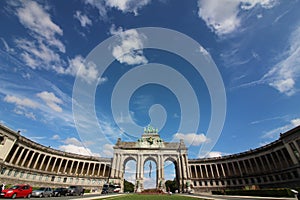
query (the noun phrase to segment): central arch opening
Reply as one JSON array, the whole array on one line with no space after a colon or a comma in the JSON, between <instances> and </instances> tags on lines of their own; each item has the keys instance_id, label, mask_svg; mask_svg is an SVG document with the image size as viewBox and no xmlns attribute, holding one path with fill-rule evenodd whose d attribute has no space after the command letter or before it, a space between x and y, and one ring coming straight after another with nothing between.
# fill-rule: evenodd
<instances>
[{"instance_id":1,"label":"central arch opening","mask_svg":"<svg viewBox=\"0 0 300 200\"><path fill-rule=\"evenodd\" d=\"M144 167L144 189L156 189L157 187L157 165L154 159L150 158L146 160L143 167Z\"/></svg>"}]
</instances>

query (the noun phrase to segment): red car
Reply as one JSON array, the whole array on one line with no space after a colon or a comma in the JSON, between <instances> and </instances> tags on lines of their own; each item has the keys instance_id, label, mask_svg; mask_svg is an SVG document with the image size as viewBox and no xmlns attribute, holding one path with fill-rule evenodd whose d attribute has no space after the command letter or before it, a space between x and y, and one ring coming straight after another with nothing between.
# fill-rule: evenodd
<instances>
[{"instance_id":1,"label":"red car","mask_svg":"<svg viewBox=\"0 0 300 200\"><path fill-rule=\"evenodd\" d=\"M26 198L30 198L31 196L32 191L32 187L30 185L26 184L18 184L20 185L15 185L10 188L2 190L1 195L1 197L6 197L14 199L15 198L19 197Z\"/></svg>"}]
</instances>

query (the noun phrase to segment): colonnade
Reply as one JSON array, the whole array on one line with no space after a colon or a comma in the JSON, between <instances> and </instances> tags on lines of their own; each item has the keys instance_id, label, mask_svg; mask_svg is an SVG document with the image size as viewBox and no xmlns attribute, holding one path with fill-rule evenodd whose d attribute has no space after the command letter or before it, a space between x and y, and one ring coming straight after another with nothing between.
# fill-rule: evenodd
<instances>
[{"instance_id":1,"label":"colonnade","mask_svg":"<svg viewBox=\"0 0 300 200\"><path fill-rule=\"evenodd\" d=\"M103 162L99 161L93 161L89 159L85 160L76 158L68 158L65 156L54 155L45 151L43 152L32 149L25 146L16 144L12 149L5 160L5 162L12 165L35 170L39 170L44 172L48 172L67 175L72 176L79 176L102 177L108 177L110 170L110 159Z\"/></svg>"},{"instance_id":2,"label":"colonnade","mask_svg":"<svg viewBox=\"0 0 300 200\"><path fill-rule=\"evenodd\" d=\"M252 150L237 154L214 158L209 158L189 160L189 169L191 174L191 178L194 187L200 191L205 191L212 188L219 188L230 187L241 188L247 186L255 185L261 187L277 187L291 185L290 187L299 186L300 178L300 127L299 127L281 135L280 139L265 146Z\"/></svg>"}]
</instances>

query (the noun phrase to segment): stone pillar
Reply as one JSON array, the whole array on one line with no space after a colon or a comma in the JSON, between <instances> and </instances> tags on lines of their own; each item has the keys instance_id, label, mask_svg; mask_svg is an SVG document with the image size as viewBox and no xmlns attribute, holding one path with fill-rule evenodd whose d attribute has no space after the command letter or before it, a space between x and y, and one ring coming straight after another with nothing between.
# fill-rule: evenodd
<instances>
[{"instance_id":1,"label":"stone pillar","mask_svg":"<svg viewBox=\"0 0 300 200\"><path fill-rule=\"evenodd\" d=\"M71 164L69 172L66 173L68 174L72 174L72 172L73 166L75 161L74 160L70 160Z\"/></svg>"},{"instance_id":2,"label":"stone pillar","mask_svg":"<svg viewBox=\"0 0 300 200\"><path fill-rule=\"evenodd\" d=\"M107 169L106 164L102 164L104 165L103 168L103 173L102 175L104 178L106 170L106 167Z\"/></svg>"},{"instance_id":3,"label":"stone pillar","mask_svg":"<svg viewBox=\"0 0 300 200\"><path fill-rule=\"evenodd\" d=\"M45 164L44 161L45 161L46 155L44 155L44 156L41 163L39 167L39 169L40 171Z\"/></svg>"},{"instance_id":4,"label":"stone pillar","mask_svg":"<svg viewBox=\"0 0 300 200\"><path fill-rule=\"evenodd\" d=\"M60 173L60 170L64 159L62 157L58 167L58 171L56 172Z\"/></svg>"},{"instance_id":5,"label":"stone pillar","mask_svg":"<svg viewBox=\"0 0 300 200\"><path fill-rule=\"evenodd\" d=\"M53 172L55 168L56 163L58 158L56 157L55 156L55 160L51 170Z\"/></svg>"},{"instance_id":6,"label":"stone pillar","mask_svg":"<svg viewBox=\"0 0 300 200\"><path fill-rule=\"evenodd\" d=\"M41 153L38 153L37 159L33 162L35 162L33 168L34 169L36 169L36 166L40 157Z\"/></svg>"},{"instance_id":7,"label":"stone pillar","mask_svg":"<svg viewBox=\"0 0 300 200\"><path fill-rule=\"evenodd\" d=\"M30 151L29 148L26 152L25 156L21 164L22 167L26 167L24 165L26 160L28 159L28 155Z\"/></svg>"},{"instance_id":8,"label":"stone pillar","mask_svg":"<svg viewBox=\"0 0 300 200\"><path fill-rule=\"evenodd\" d=\"M19 150L20 146L17 146L17 147L12 157L11 158L10 162L11 164L15 164L14 161L16 155Z\"/></svg>"},{"instance_id":9,"label":"stone pillar","mask_svg":"<svg viewBox=\"0 0 300 200\"><path fill-rule=\"evenodd\" d=\"M24 151L24 147L21 147L22 149L19 155L15 164L15 165L19 165L18 164L21 158Z\"/></svg>"},{"instance_id":10,"label":"stone pillar","mask_svg":"<svg viewBox=\"0 0 300 200\"><path fill-rule=\"evenodd\" d=\"M33 151L32 155L29 162L28 163L26 167L29 168L31 164L33 159L37 153L38 152Z\"/></svg>"}]
</instances>

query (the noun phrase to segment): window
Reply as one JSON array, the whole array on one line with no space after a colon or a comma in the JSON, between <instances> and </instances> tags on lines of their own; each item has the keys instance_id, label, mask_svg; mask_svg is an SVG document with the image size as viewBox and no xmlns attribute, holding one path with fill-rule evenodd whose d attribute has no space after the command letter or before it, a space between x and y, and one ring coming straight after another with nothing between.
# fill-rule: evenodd
<instances>
[{"instance_id":1,"label":"window","mask_svg":"<svg viewBox=\"0 0 300 200\"><path fill-rule=\"evenodd\" d=\"M9 170L7 175L10 176L13 171L11 168L10 170Z\"/></svg>"},{"instance_id":2,"label":"window","mask_svg":"<svg viewBox=\"0 0 300 200\"><path fill-rule=\"evenodd\" d=\"M14 177L18 177L17 176L19 173L20 172L16 170L14 174Z\"/></svg>"},{"instance_id":3,"label":"window","mask_svg":"<svg viewBox=\"0 0 300 200\"><path fill-rule=\"evenodd\" d=\"M1 174L4 174L6 170L6 168L4 166L1 170Z\"/></svg>"}]
</instances>

